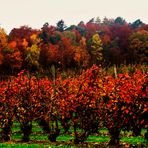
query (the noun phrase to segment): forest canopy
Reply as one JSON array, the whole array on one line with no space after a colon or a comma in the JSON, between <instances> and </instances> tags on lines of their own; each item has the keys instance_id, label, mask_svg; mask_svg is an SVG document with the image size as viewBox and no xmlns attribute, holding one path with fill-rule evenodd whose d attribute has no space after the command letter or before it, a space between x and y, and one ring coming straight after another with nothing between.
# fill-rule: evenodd
<instances>
[{"instance_id":1,"label":"forest canopy","mask_svg":"<svg viewBox=\"0 0 148 148\"><path fill-rule=\"evenodd\" d=\"M47 69L53 65L60 69L86 68L91 66L94 64L104 66L108 66L126 64L124 65L133 64L148 64L148 24L143 23L142 21L138 19L132 23L127 23L122 17L118 17L115 19L109 19L105 17L102 21L98 18L95 19L93 18L86 23L82 21L77 25L66 26L64 20L59 21L55 27L46 22L41 29L34 29L25 25L18 28L13 28L9 34L6 34L5 29L0 27L0 70L4 73L14 73L24 69L31 71L42 71Z\"/></svg>"}]
</instances>

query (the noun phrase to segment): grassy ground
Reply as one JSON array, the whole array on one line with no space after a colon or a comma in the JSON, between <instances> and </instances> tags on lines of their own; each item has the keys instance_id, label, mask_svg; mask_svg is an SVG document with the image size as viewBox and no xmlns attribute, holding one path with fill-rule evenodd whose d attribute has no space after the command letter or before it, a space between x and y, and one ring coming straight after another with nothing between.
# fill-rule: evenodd
<instances>
[{"instance_id":1,"label":"grassy ground","mask_svg":"<svg viewBox=\"0 0 148 148\"><path fill-rule=\"evenodd\" d=\"M88 137L87 141L82 144L78 145L74 145L73 140L74 138L73 133L73 129L71 129L69 130L69 134L60 135L57 139L57 142L55 143L51 143L48 139L46 135L47 134L44 134L42 130L38 125L38 124L34 122L33 125L32 133L30 136L30 142L26 143L21 143L21 137L22 137L19 126L19 123L15 122L13 125L12 130L12 134L11 141L9 142L4 143L0 143L0 147L9 148L14 147L12 148L17 148L21 147L21 148L25 147L30 148L47 148L45 147L50 148L60 147L67 148L74 147L72 148L83 147L105 147L103 148L107 147L107 143L108 143L110 139L109 134L107 129L105 128L100 129L98 134L94 134ZM147 147L147 142L144 138L144 134L146 131L144 128L141 133L141 136L137 137L133 137L132 134L132 132L127 132L121 131L121 140L120 138L121 147L132 147L136 146L140 148L143 147Z\"/></svg>"}]
</instances>

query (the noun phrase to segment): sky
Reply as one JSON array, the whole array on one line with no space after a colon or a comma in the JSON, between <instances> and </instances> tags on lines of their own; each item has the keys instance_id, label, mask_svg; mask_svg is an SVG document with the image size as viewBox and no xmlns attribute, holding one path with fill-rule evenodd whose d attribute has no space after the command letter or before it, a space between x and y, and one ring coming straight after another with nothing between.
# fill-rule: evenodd
<instances>
[{"instance_id":1,"label":"sky","mask_svg":"<svg viewBox=\"0 0 148 148\"><path fill-rule=\"evenodd\" d=\"M56 24L59 20L63 19L66 25L69 26L73 24L77 25L80 21L84 21L85 23L91 19L92 18L100 17L101 21L104 17L110 18L114 18L114 19L119 16L123 18L128 22L133 22L138 19L142 20L144 23L148 24L148 0L0 0L0 27L4 28L8 34L13 28L17 28L21 26L26 25L35 29L40 29L43 25L43 24L47 22L51 25L56 25Z\"/></svg>"}]
</instances>

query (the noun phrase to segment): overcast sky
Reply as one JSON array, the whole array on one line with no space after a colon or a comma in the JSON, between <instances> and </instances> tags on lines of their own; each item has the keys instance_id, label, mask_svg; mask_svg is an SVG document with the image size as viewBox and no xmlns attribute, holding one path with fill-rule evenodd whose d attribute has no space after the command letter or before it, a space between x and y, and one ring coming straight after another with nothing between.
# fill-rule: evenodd
<instances>
[{"instance_id":1,"label":"overcast sky","mask_svg":"<svg viewBox=\"0 0 148 148\"><path fill-rule=\"evenodd\" d=\"M27 25L33 28L37 28L40 29L43 25L46 21L47 22L52 25L56 25L57 22L62 19L64 20L66 25L77 24L82 20L86 22L92 18L94 17L98 17L99 16L102 20L105 16L108 18L115 18L119 16L123 17L127 22L132 22L136 20L137 19L141 19L143 22L148 24L148 0L0 0L0 26L4 28L9 34L9 31L15 27L19 27L23 25Z\"/></svg>"}]
</instances>

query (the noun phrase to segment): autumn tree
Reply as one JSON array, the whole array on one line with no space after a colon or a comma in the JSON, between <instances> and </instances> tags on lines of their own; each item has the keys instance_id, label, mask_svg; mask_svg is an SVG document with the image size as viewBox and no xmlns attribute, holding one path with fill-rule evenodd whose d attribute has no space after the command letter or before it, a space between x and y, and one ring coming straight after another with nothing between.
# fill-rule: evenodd
<instances>
[{"instance_id":1,"label":"autumn tree","mask_svg":"<svg viewBox=\"0 0 148 148\"><path fill-rule=\"evenodd\" d=\"M86 28L86 26L83 21L80 21L77 26L76 29L80 32L81 36L85 36L87 31Z\"/></svg>"},{"instance_id":2,"label":"autumn tree","mask_svg":"<svg viewBox=\"0 0 148 148\"><path fill-rule=\"evenodd\" d=\"M38 32L39 31L31 28L32 27L24 26L20 26L22 27L12 29L10 33L9 34L9 40L14 40L28 38L30 37L30 35L34 34Z\"/></svg>"},{"instance_id":3,"label":"autumn tree","mask_svg":"<svg viewBox=\"0 0 148 148\"><path fill-rule=\"evenodd\" d=\"M32 34L30 37L30 40L31 44L40 44L41 40L38 35L39 34L34 34L36 33ZM28 46L27 42L24 41L24 46Z\"/></svg>"},{"instance_id":4,"label":"autumn tree","mask_svg":"<svg viewBox=\"0 0 148 148\"><path fill-rule=\"evenodd\" d=\"M5 33L4 29L0 28L0 59L1 67L3 70L3 72L5 72L9 74L20 69L22 65L22 60L20 51L16 48L15 49L16 45L16 42L10 43L8 42L8 38L6 33Z\"/></svg>"},{"instance_id":5,"label":"autumn tree","mask_svg":"<svg viewBox=\"0 0 148 148\"><path fill-rule=\"evenodd\" d=\"M125 25L115 24L110 27L111 37L111 43L109 48L111 49L115 49L116 47L116 51L119 53L118 58L116 58L116 64L121 65L119 64L124 63L126 62L128 57L127 56L127 51L129 43L129 40L128 39L132 31L131 30L130 26L126 24ZM112 58L111 56L110 58ZM115 60L114 58L113 60ZM116 52L115 53L116 55Z\"/></svg>"},{"instance_id":6,"label":"autumn tree","mask_svg":"<svg viewBox=\"0 0 148 148\"><path fill-rule=\"evenodd\" d=\"M55 31L56 31L56 27L55 27L51 25L48 24L50 23L45 23L41 29L41 33L39 35L40 38L44 44L53 43L51 44L56 44L59 39L60 39L59 36L56 36Z\"/></svg>"},{"instance_id":7,"label":"autumn tree","mask_svg":"<svg viewBox=\"0 0 148 148\"><path fill-rule=\"evenodd\" d=\"M79 46L75 46L74 49L74 61L76 62L76 66L77 64L79 68L82 67L80 68L84 67L87 67L89 62L89 56L88 52L86 48L86 38L84 37L82 37L79 43Z\"/></svg>"},{"instance_id":8,"label":"autumn tree","mask_svg":"<svg viewBox=\"0 0 148 148\"><path fill-rule=\"evenodd\" d=\"M38 36L40 32L39 30L33 29L31 27L25 26L21 26L20 28L16 28L12 29L10 33L9 34L8 42L15 41L17 42L17 47L20 51L21 49L22 54L24 54L24 52L27 46L31 46L32 44L32 39L30 37L34 34L36 34Z\"/></svg>"},{"instance_id":9,"label":"autumn tree","mask_svg":"<svg viewBox=\"0 0 148 148\"><path fill-rule=\"evenodd\" d=\"M130 37L129 38L130 43L129 47L129 51L130 59L129 59L131 63L135 64L140 63L148 63L148 31L144 30L142 30L132 33Z\"/></svg>"},{"instance_id":10,"label":"autumn tree","mask_svg":"<svg viewBox=\"0 0 148 148\"><path fill-rule=\"evenodd\" d=\"M48 69L48 57L49 49L49 45L45 44L41 44L40 47L40 54L39 61L43 69Z\"/></svg>"},{"instance_id":11,"label":"autumn tree","mask_svg":"<svg viewBox=\"0 0 148 148\"><path fill-rule=\"evenodd\" d=\"M35 44L31 45L33 46L27 48L26 51L26 56L25 60L26 64L27 67L25 68L29 68L29 70L39 69L40 64L39 63L40 52L40 48Z\"/></svg>"},{"instance_id":12,"label":"autumn tree","mask_svg":"<svg viewBox=\"0 0 148 148\"><path fill-rule=\"evenodd\" d=\"M62 37L60 42L58 42L59 50L60 57L59 62L63 68L65 68L72 67L73 63L74 50L73 47L72 42L70 41L71 40L65 37Z\"/></svg>"},{"instance_id":13,"label":"autumn tree","mask_svg":"<svg viewBox=\"0 0 148 148\"><path fill-rule=\"evenodd\" d=\"M22 66L22 59L20 51L16 48L12 48L8 46L10 45L6 46L2 49L3 58L4 56L2 63L2 67L5 72L9 74L11 73L15 73L13 72L20 70Z\"/></svg>"},{"instance_id":14,"label":"autumn tree","mask_svg":"<svg viewBox=\"0 0 148 148\"><path fill-rule=\"evenodd\" d=\"M75 35L76 39L76 43L79 43L81 39L81 35L79 31L75 29L72 30L72 31Z\"/></svg>"},{"instance_id":15,"label":"autumn tree","mask_svg":"<svg viewBox=\"0 0 148 148\"><path fill-rule=\"evenodd\" d=\"M101 63L103 59L103 55L102 50L103 52L102 44L103 46L100 36L98 34L94 34L91 39L89 45L90 43L89 47L90 45L89 49L90 47L89 51L91 56L91 63L94 64L101 64Z\"/></svg>"},{"instance_id":16,"label":"autumn tree","mask_svg":"<svg viewBox=\"0 0 148 148\"><path fill-rule=\"evenodd\" d=\"M63 36L64 36L69 39L71 40L72 44L76 44L76 37L75 32L71 31L65 31L63 32Z\"/></svg>"},{"instance_id":17,"label":"autumn tree","mask_svg":"<svg viewBox=\"0 0 148 148\"><path fill-rule=\"evenodd\" d=\"M4 29L0 27L0 66L2 63L3 57L2 50L6 45L7 47L7 42L8 40L7 35Z\"/></svg>"},{"instance_id":18,"label":"autumn tree","mask_svg":"<svg viewBox=\"0 0 148 148\"><path fill-rule=\"evenodd\" d=\"M0 47L3 47L7 45L8 38L6 33L4 29L0 27Z\"/></svg>"},{"instance_id":19,"label":"autumn tree","mask_svg":"<svg viewBox=\"0 0 148 148\"><path fill-rule=\"evenodd\" d=\"M2 49L0 47L0 66L2 63L3 57L2 53Z\"/></svg>"},{"instance_id":20,"label":"autumn tree","mask_svg":"<svg viewBox=\"0 0 148 148\"><path fill-rule=\"evenodd\" d=\"M86 36L87 40L88 39L92 37L96 32L99 32L100 26L99 24L94 23L93 19L92 21L91 19L90 21L86 23L86 31L87 29Z\"/></svg>"}]
</instances>

